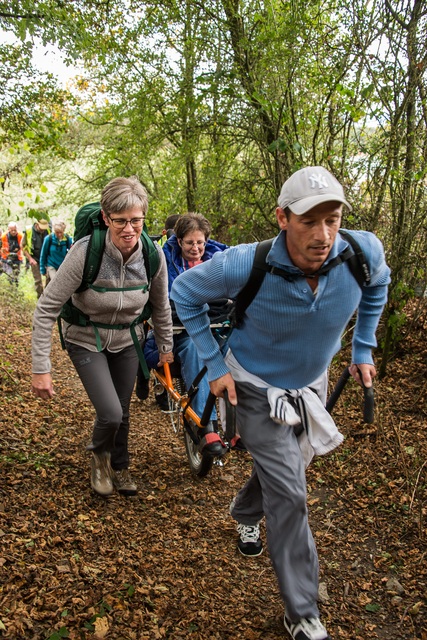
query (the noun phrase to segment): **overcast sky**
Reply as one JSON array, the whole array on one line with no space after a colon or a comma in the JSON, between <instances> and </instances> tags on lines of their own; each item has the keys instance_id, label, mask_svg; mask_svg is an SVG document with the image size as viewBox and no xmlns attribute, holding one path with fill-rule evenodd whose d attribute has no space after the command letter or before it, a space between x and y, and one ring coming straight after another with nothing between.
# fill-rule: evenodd
<instances>
[{"instance_id":1,"label":"overcast sky","mask_svg":"<svg viewBox=\"0 0 427 640\"><path fill-rule=\"evenodd\" d=\"M42 72L50 72L58 77L59 80L64 86L69 79L79 74L79 68L74 66L68 67L64 64L60 51L53 45L49 45L45 47L36 39L36 44L33 50L33 61L35 66ZM11 44L19 41L9 32L1 32L1 38L3 44Z\"/></svg>"},{"instance_id":2,"label":"overcast sky","mask_svg":"<svg viewBox=\"0 0 427 640\"><path fill-rule=\"evenodd\" d=\"M34 63L41 71L50 72L56 75L64 85L71 78L79 73L78 68L73 66L68 67L63 62L61 54L57 48L52 45L45 47L39 45L34 48L33 58Z\"/></svg>"}]
</instances>

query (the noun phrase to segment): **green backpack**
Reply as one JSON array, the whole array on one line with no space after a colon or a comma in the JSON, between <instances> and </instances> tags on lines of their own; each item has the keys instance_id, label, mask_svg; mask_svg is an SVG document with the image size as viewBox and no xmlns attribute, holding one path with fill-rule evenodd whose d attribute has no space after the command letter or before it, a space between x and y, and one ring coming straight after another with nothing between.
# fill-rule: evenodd
<instances>
[{"instance_id":1,"label":"green backpack","mask_svg":"<svg viewBox=\"0 0 427 640\"><path fill-rule=\"evenodd\" d=\"M106 234L108 228L103 219L99 202L94 202L82 206L78 211L75 218L75 225L74 242L86 236L90 236L84 267L82 282L76 292L78 293L90 288L97 292L142 290L144 292L149 291L151 280L157 271L160 261L158 252L144 225L140 238L142 243L142 252L147 276L148 284L140 286L119 288L115 287L100 287L92 285L98 274L104 250ZM150 317L152 309L151 304L147 303L141 314L129 323L111 325L92 321L89 316L73 305L71 298L63 306L58 321L62 347L65 347L60 320L61 318L71 325L86 326L91 325L94 329L98 351L102 350L101 342L98 329L102 328L119 330L130 329L132 337L144 375L148 379L149 373L141 347L139 343L135 328Z\"/></svg>"}]
</instances>

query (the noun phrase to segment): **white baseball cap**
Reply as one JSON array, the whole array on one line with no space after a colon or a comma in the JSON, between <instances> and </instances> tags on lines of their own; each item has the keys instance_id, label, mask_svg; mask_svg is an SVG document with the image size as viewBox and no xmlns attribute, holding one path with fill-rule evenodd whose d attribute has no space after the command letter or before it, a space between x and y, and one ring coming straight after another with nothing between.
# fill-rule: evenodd
<instances>
[{"instance_id":1,"label":"white baseball cap","mask_svg":"<svg viewBox=\"0 0 427 640\"><path fill-rule=\"evenodd\" d=\"M295 172L283 185L278 200L278 204L283 210L287 207L295 214L302 215L317 205L325 202L332 201L340 202L345 205L351 210L351 207L345 198L343 187L333 175L323 167L316 166L314 167L306 167Z\"/></svg>"}]
</instances>

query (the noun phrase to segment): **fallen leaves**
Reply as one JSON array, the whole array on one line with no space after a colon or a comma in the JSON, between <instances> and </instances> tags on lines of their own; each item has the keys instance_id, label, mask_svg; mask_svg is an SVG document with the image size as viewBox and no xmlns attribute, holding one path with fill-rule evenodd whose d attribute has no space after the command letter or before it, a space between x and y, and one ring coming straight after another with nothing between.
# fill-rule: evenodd
<instances>
[{"instance_id":1,"label":"fallen leaves","mask_svg":"<svg viewBox=\"0 0 427 640\"><path fill-rule=\"evenodd\" d=\"M8 640L106 639L111 640L278 640L286 637L283 627L283 606L267 551L254 561L237 554L235 524L228 515L229 502L252 469L249 454L228 453L223 467L216 466L204 481L191 477L183 445L151 397L145 402L131 402L131 434L132 472L140 488L137 497L128 499L115 495L105 501L92 493L89 484L89 461L85 450L93 419L93 411L76 376L54 333L53 358L57 397L47 405L31 396L29 370L21 365L30 352L31 315L2 301L0 359L1 420L0 555L0 636ZM359 390L350 380L333 414L346 440L332 455L315 459L307 472L309 514L319 554L321 580L320 593L322 619L333 637L342 640L427 640L426 605L427 582L425 525L427 436L426 430L426 314L416 321L404 342L406 349L391 365L387 380L376 383L376 422L367 433L361 419ZM332 368L331 377L337 380L345 364L337 362Z\"/></svg>"}]
</instances>

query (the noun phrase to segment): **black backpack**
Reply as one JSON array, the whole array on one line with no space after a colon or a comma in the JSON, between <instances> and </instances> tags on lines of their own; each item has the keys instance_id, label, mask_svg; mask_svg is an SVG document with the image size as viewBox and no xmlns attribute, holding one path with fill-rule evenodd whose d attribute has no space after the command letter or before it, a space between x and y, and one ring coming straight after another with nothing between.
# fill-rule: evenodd
<instances>
[{"instance_id":1,"label":"black backpack","mask_svg":"<svg viewBox=\"0 0 427 640\"><path fill-rule=\"evenodd\" d=\"M242 324L244 314L247 308L257 294L267 272L272 273L290 281L294 279L293 275L281 269L268 264L266 260L267 255L271 248L274 238L271 238L260 242L256 248L254 260L249 279L238 294L229 317L230 325L237 328ZM320 269L316 275L321 275L326 273L333 268L344 262L348 262L352 275L354 276L360 287L369 285L371 279L369 267L362 249L353 236L346 230L340 229L339 233L350 245L334 259Z\"/></svg>"},{"instance_id":2,"label":"black backpack","mask_svg":"<svg viewBox=\"0 0 427 640\"><path fill-rule=\"evenodd\" d=\"M157 271L160 263L159 254L144 225L140 238L142 242L142 252L147 276L148 284L143 286L118 288L98 287L93 284L98 274L104 250L107 227L103 219L99 201L82 206L78 211L75 218L75 225L74 242L86 236L90 236L85 261L82 281L76 292L80 292L90 288L98 292L103 293L110 291L128 291L137 289L149 291L151 280ZM91 325L94 329L98 351L102 350L98 328L113 329L119 330L130 329L132 337L144 375L148 379L149 373L142 350L139 343L135 328L151 316L152 307L148 302L140 315L135 318L132 322L128 323L110 325L91 321L90 317L74 306L71 298L63 305L58 322L62 347L66 348L62 333L60 319L61 318L71 325L86 326Z\"/></svg>"}]
</instances>

